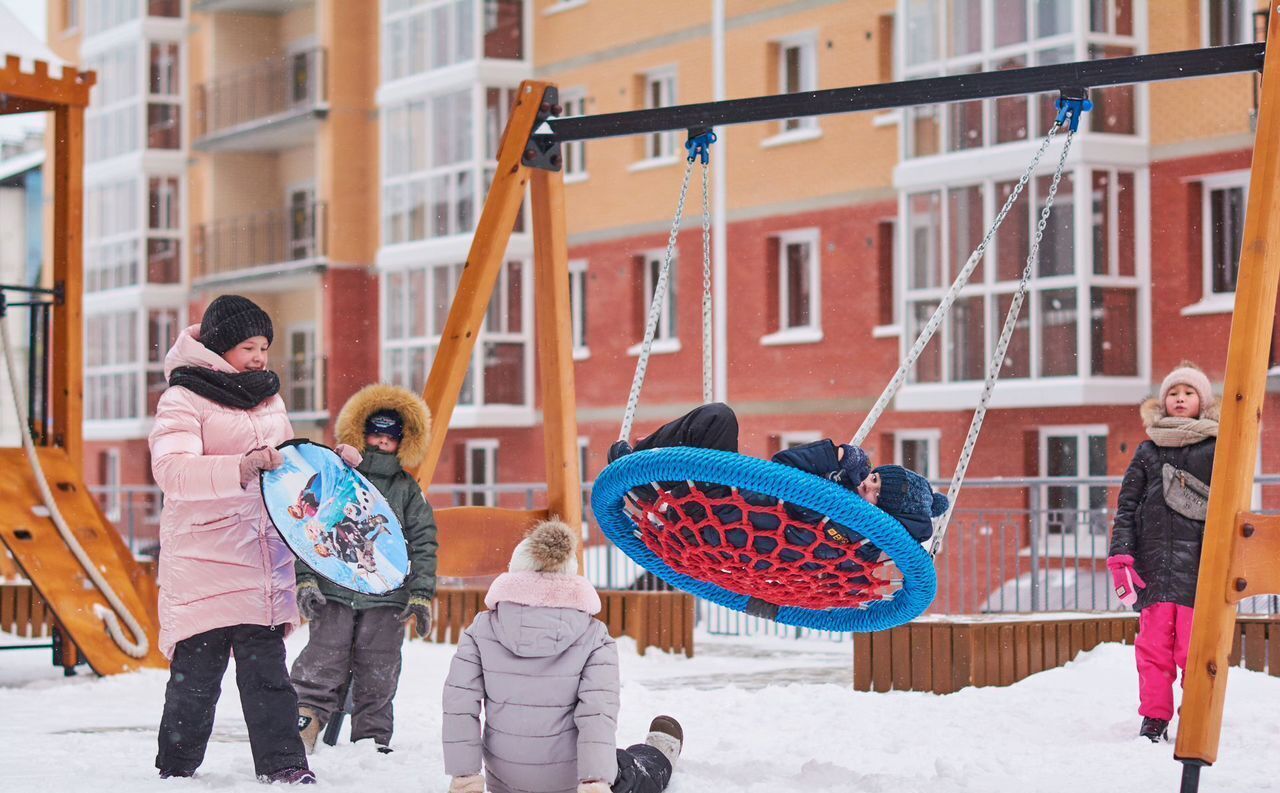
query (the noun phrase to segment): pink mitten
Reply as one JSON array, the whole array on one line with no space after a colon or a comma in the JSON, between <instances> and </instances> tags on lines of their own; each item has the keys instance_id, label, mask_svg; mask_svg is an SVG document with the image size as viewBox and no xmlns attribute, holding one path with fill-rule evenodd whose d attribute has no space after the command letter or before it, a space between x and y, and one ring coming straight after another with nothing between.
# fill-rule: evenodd
<instances>
[{"instance_id":1,"label":"pink mitten","mask_svg":"<svg viewBox=\"0 0 1280 793\"><path fill-rule=\"evenodd\" d=\"M354 468L359 466L363 460L363 456L358 450L351 446L346 444L339 444L334 450L348 466Z\"/></svg>"},{"instance_id":2,"label":"pink mitten","mask_svg":"<svg viewBox=\"0 0 1280 793\"><path fill-rule=\"evenodd\" d=\"M1137 573L1134 567L1134 558L1130 555L1117 555L1107 558L1107 566L1112 574L1116 593L1122 603L1127 606L1135 605L1137 598L1137 589L1145 588L1145 582Z\"/></svg>"}]
</instances>

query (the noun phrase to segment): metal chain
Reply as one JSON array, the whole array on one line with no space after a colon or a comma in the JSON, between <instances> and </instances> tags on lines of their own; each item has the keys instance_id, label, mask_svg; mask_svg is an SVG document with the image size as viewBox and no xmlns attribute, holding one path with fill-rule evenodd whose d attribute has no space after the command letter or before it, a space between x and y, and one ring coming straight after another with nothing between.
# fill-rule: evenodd
<instances>
[{"instance_id":1,"label":"metal chain","mask_svg":"<svg viewBox=\"0 0 1280 793\"><path fill-rule=\"evenodd\" d=\"M906 379L907 375L935 333L984 254L999 227L1027 184L1043 155L1052 142L1059 128L1056 124L1049 132L977 248L973 252L919 335L898 369L859 428L851 441L852 445L861 446Z\"/></svg>"},{"instance_id":2,"label":"metal chain","mask_svg":"<svg viewBox=\"0 0 1280 793\"><path fill-rule=\"evenodd\" d=\"M705 164L702 167L702 220L703 242L703 285L702 310L703 400L704 405L713 401L713 372L712 301L711 280L712 276L711 263L711 220L709 204L709 165Z\"/></svg>"},{"instance_id":3,"label":"metal chain","mask_svg":"<svg viewBox=\"0 0 1280 793\"><path fill-rule=\"evenodd\" d=\"M630 437L640 394L644 381L653 341L665 301L670 271L694 163L691 157L686 164L675 215L670 232L664 260L650 305L643 339L618 439L625 440Z\"/></svg>"},{"instance_id":4,"label":"metal chain","mask_svg":"<svg viewBox=\"0 0 1280 793\"><path fill-rule=\"evenodd\" d=\"M1075 133L1069 129L1046 199L1020 280L1004 322L1002 331L986 373L984 387L948 490L949 507L937 521L929 554L935 558L941 551L945 535L962 487L964 478L983 424L984 418L1024 301L1038 256L1040 246Z\"/></svg>"}]
</instances>

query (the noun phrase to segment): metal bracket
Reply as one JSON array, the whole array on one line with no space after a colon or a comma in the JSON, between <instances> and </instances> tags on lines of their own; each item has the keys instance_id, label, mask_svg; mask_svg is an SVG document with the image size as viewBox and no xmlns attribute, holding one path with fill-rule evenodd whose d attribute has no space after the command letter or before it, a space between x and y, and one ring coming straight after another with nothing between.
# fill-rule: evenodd
<instances>
[{"instance_id":1,"label":"metal bracket","mask_svg":"<svg viewBox=\"0 0 1280 793\"><path fill-rule=\"evenodd\" d=\"M563 163L560 140L553 134L537 132L551 118L563 115L563 107L559 103L557 87L547 87L545 91L533 126L534 132L531 136L522 157L522 166L550 171L560 171Z\"/></svg>"},{"instance_id":2,"label":"metal bracket","mask_svg":"<svg viewBox=\"0 0 1280 793\"><path fill-rule=\"evenodd\" d=\"M1055 123L1060 126L1069 123L1071 132L1077 132L1080 120L1084 112L1088 112L1093 108L1093 104L1088 98L1088 89L1083 87L1062 88L1059 99L1055 103L1058 112Z\"/></svg>"}]
</instances>

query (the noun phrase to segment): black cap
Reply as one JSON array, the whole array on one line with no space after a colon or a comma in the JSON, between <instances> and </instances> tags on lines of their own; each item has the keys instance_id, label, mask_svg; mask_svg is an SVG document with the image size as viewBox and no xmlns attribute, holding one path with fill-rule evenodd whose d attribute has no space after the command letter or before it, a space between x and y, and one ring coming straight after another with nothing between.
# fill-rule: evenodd
<instances>
[{"instance_id":1,"label":"black cap","mask_svg":"<svg viewBox=\"0 0 1280 793\"><path fill-rule=\"evenodd\" d=\"M395 410L385 409L374 413L365 421L365 435L376 434L385 435L398 441L403 439L403 423L400 416Z\"/></svg>"},{"instance_id":2,"label":"black cap","mask_svg":"<svg viewBox=\"0 0 1280 793\"><path fill-rule=\"evenodd\" d=\"M222 355L247 339L257 336L264 336L270 343L273 339L273 325L268 314L250 299L237 295L222 295L211 302L204 313L200 328L200 342L207 348L218 355Z\"/></svg>"}]
</instances>

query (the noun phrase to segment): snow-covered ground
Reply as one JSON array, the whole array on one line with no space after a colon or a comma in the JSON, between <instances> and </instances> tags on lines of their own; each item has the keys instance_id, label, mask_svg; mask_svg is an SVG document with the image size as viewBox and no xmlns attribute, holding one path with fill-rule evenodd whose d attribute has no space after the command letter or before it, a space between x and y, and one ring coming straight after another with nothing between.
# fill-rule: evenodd
<instances>
[{"instance_id":1,"label":"snow-covered ground","mask_svg":"<svg viewBox=\"0 0 1280 793\"><path fill-rule=\"evenodd\" d=\"M1010 688L969 689L947 696L912 693L872 694L851 691L850 645L765 638L729 639L699 635L697 658L669 657L653 651L642 657L624 640L622 655L624 685L620 740L637 741L656 712L675 714L684 724L688 743L670 789L674 793L759 793L965 791L996 793L1127 791L1176 791L1182 767L1172 760L1172 744L1153 745L1136 737L1136 682L1131 648L1106 644L1064 668L1036 675ZM257 791L233 677L227 678L207 759L196 779L161 781L152 767L166 673L152 672L102 679L87 674L67 679L50 666L47 649L0 653L0 790L9 793L77 791ZM439 750L440 690L453 648L416 642L407 646L397 709L396 753L384 756L358 745L321 746L312 761L323 789L418 793L446 790ZM1280 679L1233 668L1219 763L1203 772L1203 791L1280 790L1273 759L1280 739ZM305 636L290 638L291 654L300 650ZM0 634L0 645L23 641Z\"/></svg>"}]
</instances>

